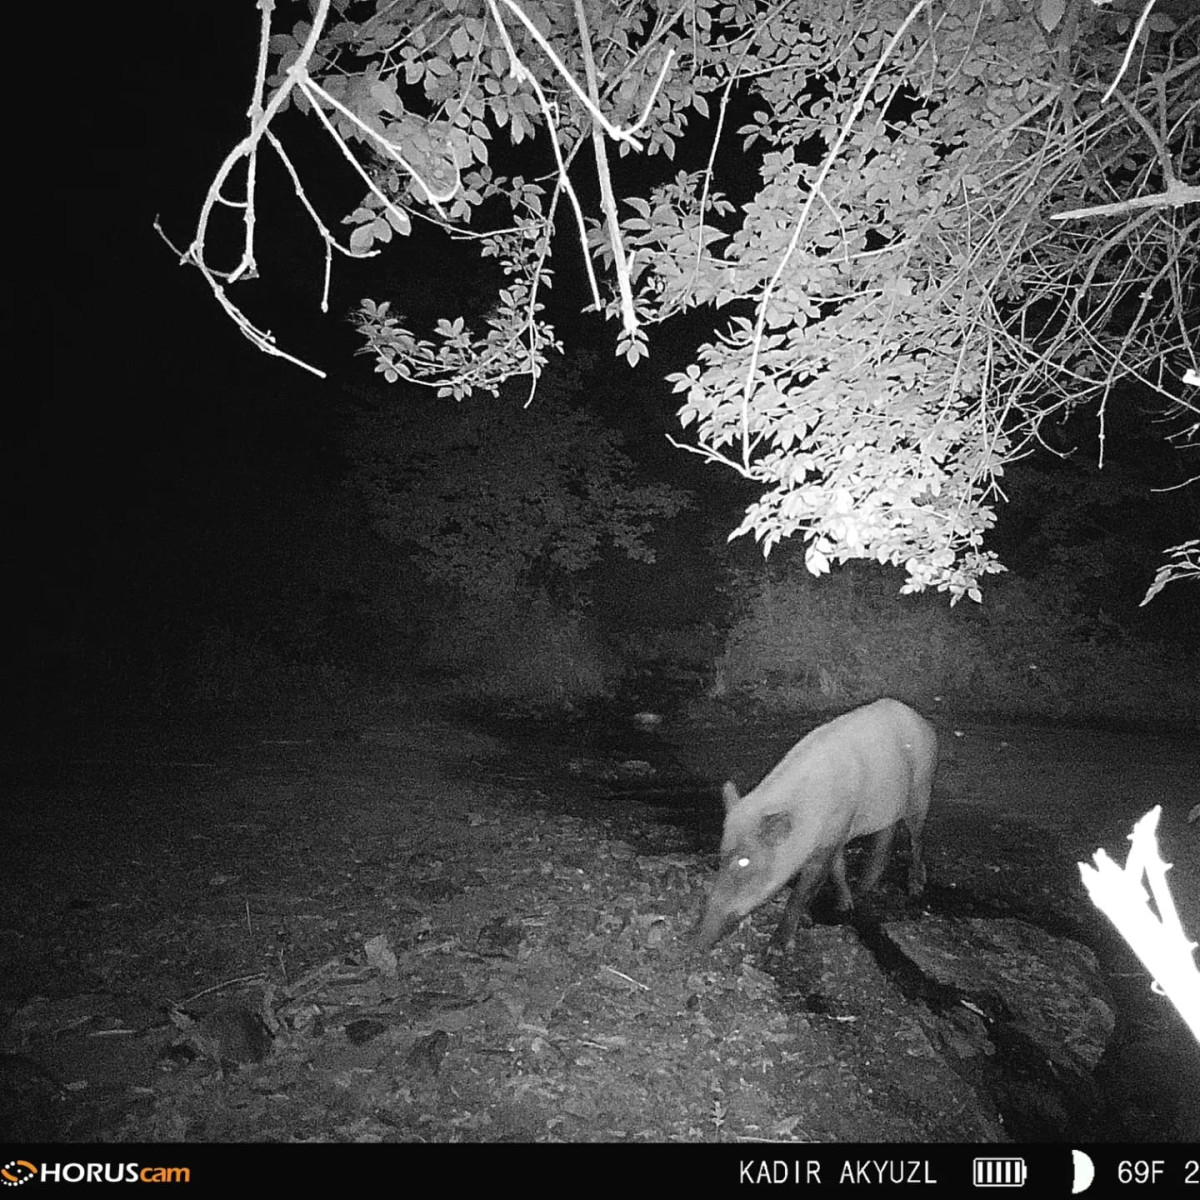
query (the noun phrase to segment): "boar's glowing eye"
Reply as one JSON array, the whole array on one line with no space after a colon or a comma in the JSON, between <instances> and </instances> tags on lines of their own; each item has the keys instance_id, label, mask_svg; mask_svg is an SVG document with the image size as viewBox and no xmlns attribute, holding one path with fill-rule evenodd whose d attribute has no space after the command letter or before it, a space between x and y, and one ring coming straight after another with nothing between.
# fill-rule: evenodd
<instances>
[{"instance_id":1,"label":"boar's glowing eye","mask_svg":"<svg viewBox=\"0 0 1200 1200\"><path fill-rule=\"evenodd\" d=\"M740 856L735 861L734 865L741 869L745 869L751 865L751 859L747 856Z\"/></svg>"}]
</instances>

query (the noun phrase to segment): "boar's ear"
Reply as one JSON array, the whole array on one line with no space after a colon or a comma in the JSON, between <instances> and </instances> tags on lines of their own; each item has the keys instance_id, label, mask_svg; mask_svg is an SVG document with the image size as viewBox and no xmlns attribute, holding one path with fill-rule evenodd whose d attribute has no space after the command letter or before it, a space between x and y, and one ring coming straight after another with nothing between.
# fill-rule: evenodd
<instances>
[{"instance_id":1,"label":"boar's ear","mask_svg":"<svg viewBox=\"0 0 1200 1200\"><path fill-rule=\"evenodd\" d=\"M792 830L792 819L789 813L784 811L762 813L758 825L758 833L761 840L766 846L777 847L787 840Z\"/></svg>"},{"instance_id":2,"label":"boar's ear","mask_svg":"<svg viewBox=\"0 0 1200 1200\"><path fill-rule=\"evenodd\" d=\"M727 781L723 786L722 791L722 799L727 814L739 801L740 797L735 785L731 781Z\"/></svg>"}]
</instances>

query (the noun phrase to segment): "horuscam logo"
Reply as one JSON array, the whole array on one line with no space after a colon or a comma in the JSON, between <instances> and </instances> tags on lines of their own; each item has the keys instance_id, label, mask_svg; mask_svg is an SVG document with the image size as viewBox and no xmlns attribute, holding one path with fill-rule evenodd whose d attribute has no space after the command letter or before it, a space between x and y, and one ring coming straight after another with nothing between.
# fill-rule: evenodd
<instances>
[{"instance_id":1,"label":"horuscam logo","mask_svg":"<svg viewBox=\"0 0 1200 1200\"><path fill-rule=\"evenodd\" d=\"M17 1186L38 1178L45 1182L74 1183L191 1183L190 1167L146 1166L131 1162L43 1162L40 1168L27 1160L10 1160L0 1170L0 1182L7 1186Z\"/></svg>"},{"instance_id":2,"label":"horuscam logo","mask_svg":"<svg viewBox=\"0 0 1200 1200\"><path fill-rule=\"evenodd\" d=\"M0 1182L5 1186L19 1186L37 1177L38 1171L35 1165L25 1160L10 1160L0 1170Z\"/></svg>"}]
</instances>

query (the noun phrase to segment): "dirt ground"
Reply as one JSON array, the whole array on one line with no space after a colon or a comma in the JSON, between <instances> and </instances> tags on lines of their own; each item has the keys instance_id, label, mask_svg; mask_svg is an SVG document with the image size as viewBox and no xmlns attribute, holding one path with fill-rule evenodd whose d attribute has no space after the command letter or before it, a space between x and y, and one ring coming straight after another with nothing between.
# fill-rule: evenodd
<instances>
[{"instance_id":1,"label":"dirt ground","mask_svg":"<svg viewBox=\"0 0 1200 1200\"><path fill-rule=\"evenodd\" d=\"M750 783L814 722L750 730L714 713L647 734L509 725L486 729L409 712L366 715L342 728L311 721L122 733L47 757L28 752L9 764L9 868L0 882L0 941L8 967L0 984L0 1135L13 1140L650 1141L751 1140L1000 1142L1013 1135L1003 1112L941 1054L928 1007L904 992L847 925L818 925L804 954L768 970L762 952L778 911L770 905L703 957L689 956L685 942L712 879L720 816L714 788L730 773ZM932 909L1002 913L1083 935L1106 924L1085 899L1075 864L1102 846L1123 863L1133 822L1162 804L1161 842L1184 928L1200 935L1200 826L1185 819L1200 797L1200 741L1132 733L958 723L939 716L944 752L927 836ZM1131 1078L1131 1104L1153 1115L1153 1084ZM1195 1048L1174 1043L1175 1066L1190 1072ZM1149 996L1148 981L1125 963L1128 988ZM1135 1057L1161 1078L1155 1049Z\"/></svg>"}]
</instances>

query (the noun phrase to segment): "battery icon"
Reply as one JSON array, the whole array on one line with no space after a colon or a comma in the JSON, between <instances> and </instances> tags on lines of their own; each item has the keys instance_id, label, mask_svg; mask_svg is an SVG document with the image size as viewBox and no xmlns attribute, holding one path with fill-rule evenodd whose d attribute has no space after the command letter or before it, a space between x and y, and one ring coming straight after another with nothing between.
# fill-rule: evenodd
<instances>
[{"instance_id":1,"label":"battery icon","mask_svg":"<svg viewBox=\"0 0 1200 1200\"><path fill-rule=\"evenodd\" d=\"M998 1157L978 1157L973 1160L973 1182L976 1187L1024 1187L1027 1175L1025 1160L1019 1157Z\"/></svg>"}]
</instances>

